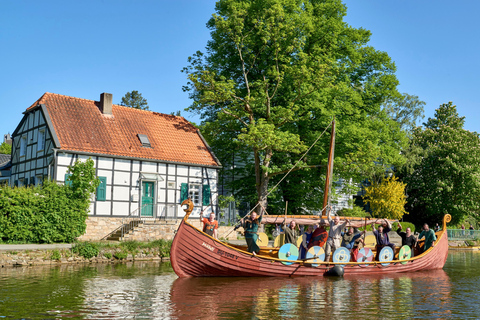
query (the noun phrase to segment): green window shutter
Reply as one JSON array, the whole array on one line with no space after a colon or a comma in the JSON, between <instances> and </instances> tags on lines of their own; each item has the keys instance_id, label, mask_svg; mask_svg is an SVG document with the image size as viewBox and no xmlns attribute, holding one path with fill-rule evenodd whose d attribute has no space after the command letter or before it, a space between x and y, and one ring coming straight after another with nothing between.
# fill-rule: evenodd
<instances>
[{"instance_id":1,"label":"green window shutter","mask_svg":"<svg viewBox=\"0 0 480 320\"><path fill-rule=\"evenodd\" d=\"M203 185L202 194L203 205L206 206L210 205L211 193L210 185Z\"/></svg>"},{"instance_id":2,"label":"green window shutter","mask_svg":"<svg viewBox=\"0 0 480 320\"><path fill-rule=\"evenodd\" d=\"M98 177L100 181L100 183L98 187L97 186L96 199L98 201L105 201L106 199L106 189L107 191L106 179L108 178L104 177Z\"/></svg>"},{"instance_id":3,"label":"green window shutter","mask_svg":"<svg viewBox=\"0 0 480 320\"><path fill-rule=\"evenodd\" d=\"M188 199L188 185L187 183L183 183L181 184L180 197L180 202L182 202L187 199Z\"/></svg>"},{"instance_id":4,"label":"green window shutter","mask_svg":"<svg viewBox=\"0 0 480 320\"><path fill-rule=\"evenodd\" d=\"M65 174L65 185L67 185L71 187L72 187L72 181L68 180L68 177L72 176L70 175L72 174L67 174L69 173Z\"/></svg>"}]
</instances>

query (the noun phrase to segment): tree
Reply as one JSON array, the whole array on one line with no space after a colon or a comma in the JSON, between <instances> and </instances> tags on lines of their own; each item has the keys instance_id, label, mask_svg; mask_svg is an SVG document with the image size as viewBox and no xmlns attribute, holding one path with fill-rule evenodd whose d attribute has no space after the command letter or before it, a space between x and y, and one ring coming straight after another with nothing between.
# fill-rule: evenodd
<instances>
[{"instance_id":1,"label":"tree","mask_svg":"<svg viewBox=\"0 0 480 320\"><path fill-rule=\"evenodd\" d=\"M0 154L11 154L11 151L12 149L11 145L8 144L4 142L0 145Z\"/></svg>"},{"instance_id":2,"label":"tree","mask_svg":"<svg viewBox=\"0 0 480 320\"><path fill-rule=\"evenodd\" d=\"M146 99L142 97L142 94L135 90L126 93L124 97L123 96L120 104L122 105L142 110L149 110L149 107Z\"/></svg>"},{"instance_id":3,"label":"tree","mask_svg":"<svg viewBox=\"0 0 480 320\"><path fill-rule=\"evenodd\" d=\"M365 203L369 204L373 216L380 218L401 219L404 214L409 214L405 210L406 199L405 190L406 184L399 181L397 177L391 176L383 179L380 183L374 181L372 185L365 188L365 195L363 198Z\"/></svg>"},{"instance_id":4,"label":"tree","mask_svg":"<svg viewBox=\"0 0 480 320\"><path fill-rule=\"evenodd\" d=\"M216 12L208 23L212 39L207 43L207 54L198 52L189 58L189 66L183 69L189 80L184 90L189 92L194 103L187 110L199 113L203 121L202 125L213 146L228 147L242 155L244 162L244 180L255 178L255 198L266 208L269 182L277 179L291 167L299 157L327 127L335 115L339 129L337 137L336 158L345 175L362 175L376 164L381 164L376 170L384 170L384 163L395 164L402 160L398 153L403 139L399 126L381 109L381 105L399 94L396 89L398 82L394 74L395 66L386 53L378 51L368 45L370 31L350 27L343 20L347 8L338 0L309 1L283 0L255 1L221 0L216 3ZM324 177L329 137L327 133L299 166L311 171L299 172L283 185L284 192L270 195L272 201L298 194L293 188L302 188L317 199L319 195L319 183ZM310 199L308 205L320 206L317 200ZM225 159L235 159L231 155L225 154ZM300 200L296 207L301 208L303 204Z\"/></svg>"},{"instance_id":5,"label":"tree","mask_svg":"<svg viewBox=\"0 0 480 320\"><path fill-rule=\"evenodd\" d=\"M417 126L417 121L424 118L424 108L425 102L420 100L417 96L404 93L399 97L395 97L389 101L385 104L384 109L391 118L395 121L400 124L401 129L406 131L411 134Z\"/></svg>"},{"instance_id":6,"label":"tree","mask_svg":"<svg viewBox=\"0 0 480 320\"><path fill-rule=\"evenodd\" d=\"M424 222L432 223L441 221L443 215L449 213L452 217L452 224L462 221L466 215L475 216L478 220L480 192L480 165L480 139L478 133L463 129L464 117L460 117L457 112L456 106L450 102L441 106L436 110L434 118L430 118L424 123L425 129L419 128L415 131L408 153L409 165L402 168L403 181L407 183L408 204L407 209L411 214L413 222L420 224Z\"/></svg>"}]
</instances>

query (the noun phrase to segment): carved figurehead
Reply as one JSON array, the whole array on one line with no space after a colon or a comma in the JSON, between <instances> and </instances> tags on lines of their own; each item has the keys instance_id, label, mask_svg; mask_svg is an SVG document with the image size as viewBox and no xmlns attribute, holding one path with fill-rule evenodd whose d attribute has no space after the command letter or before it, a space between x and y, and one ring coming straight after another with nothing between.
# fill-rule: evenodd
<instances>
[{"instance_id":1,"label":"carved figurehead","mask_svg":"<svg viewBox=\"0 0 480 320\"><path fill-rule=\"evenodd\" d=\"M193 210L194 206L194 205L190 198L186 199L181 203L182 206L187 205L187 208L183 210L186 212L184 220L188 219L189 216Z\"/></svg>"}]
</instances>

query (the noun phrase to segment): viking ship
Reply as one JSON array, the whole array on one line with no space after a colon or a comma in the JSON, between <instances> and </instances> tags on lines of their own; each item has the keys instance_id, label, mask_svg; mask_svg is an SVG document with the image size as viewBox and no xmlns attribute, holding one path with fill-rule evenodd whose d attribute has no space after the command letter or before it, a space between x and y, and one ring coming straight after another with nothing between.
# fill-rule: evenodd
<instances>
[{"instance_id":1,"label":"viking ship","mask_svg":"<svg viewBox=\"0 0 480 320\"><path fill-rule=\"evenodd\" d=\"M444 216L442 229L436 233L437 239L434 246L423 252L424 241L419 241L418 246L419 250L417 255L410 257L410 251L407 255L402 251L403 247L397 252L386 253L382 260L383 248L380 254L380 261L372 261L376 254L375 247L362 249L363 257L354 261L350 261L350 253L340 252L335 260L336 250L331 261L324 261L316 254L306 259L297 259L298 256L289 251L285 254L279 254L283 247L276 247L260 246L260 252L256 255L246 251L246 246L237 246L216 239L189 223L188 219L193 209L193 203L189 198L181 204L187 206L184 217L179 226L173 241L170 254L171 264L176 274L180 277L267 277L318 276L329 275L334 268L342 267L342 274L346 276L351 275L386 274L401 273L425 270L442 269L446 261L448 254L447 224L452 218L448 214ZM334 126L333 121L324 198L324 207L327 208L331 174L333 166ZM308 225L327 220L324 209L322 216L289 216L283 217L287 223L294 219L299 224ZM364 220L360 218L350 218L342 217L340 223L349 219L349 225L356 227L365 226L377 220ZM262 218L262 223L277 223L281 217L267 215Z\"/></svg>"}]
</instances>

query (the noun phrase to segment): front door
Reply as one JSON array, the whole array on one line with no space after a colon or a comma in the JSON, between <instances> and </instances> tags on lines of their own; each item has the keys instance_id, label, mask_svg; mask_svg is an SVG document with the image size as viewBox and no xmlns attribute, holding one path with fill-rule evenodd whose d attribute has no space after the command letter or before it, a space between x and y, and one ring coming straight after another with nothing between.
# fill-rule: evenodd
<instances>
[{"instance_id":1,"label":"front door","mask_svg":"<svg viewBox=\"0 0 480 320\"><path fill-rule=\"evenodd\" d=\"M146 216L153 217L153 213L154 193L154 182L143 181L142 184L142 203L141 216Z\"/></svg>"}]
</instances>

